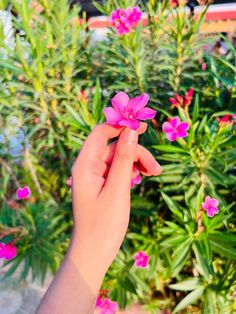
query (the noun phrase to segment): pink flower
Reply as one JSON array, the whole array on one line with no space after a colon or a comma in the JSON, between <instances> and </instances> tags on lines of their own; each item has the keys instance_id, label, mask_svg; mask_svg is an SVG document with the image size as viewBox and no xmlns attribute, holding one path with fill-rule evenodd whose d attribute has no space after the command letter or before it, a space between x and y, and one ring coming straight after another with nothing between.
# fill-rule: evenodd
<instances>
[{"instance_id":1,"label":"pink flower","mask_svg":"<svg viewBox=\"0 0 236 314\"><path fill-rule=\"evenodd\" d=\"M142 13L137 5L136 7L124 9L118 9L114 11L112 11L110 15L111 19L111 23L113 27L115 27L119 36L125 34L129 33L132 28L135 27L138 21L141 20L142 14Z\"/></svg>"},{"instance_id":2,"label":"pink flower","mask_svg":"<svg viewBox=\"0 0 236 314\"><path fill-rule=\"evenodd\" d=\"M100 295L99 295L96 301L96 307L98 307L102 306L103 302L102 296Z\"/></svg>"},{"instance_id":3,"label":"pink flower","mask_svg":"<svg viewBox=\"0 0 236 314\"><path fill-rule=\"evenodd\" d=\"M202 63L201 68L204 72L205 71L207 67L207 64L206 63Z\"/></svg>"},{"instance_id":4,"label":"pink flower","mask_svg":"<svg viewBox=\"0 0 236 314\"><path fill-rule=\"evenodd\" d=\"M72 186L72 176L71 176L66 180L66 184L70 187Z\"/></svg>"},{"instance_id":5,"label":"pink flower","mask_svg":"<svg viewBox=\"0 0 236 314\"><path fill-rule=\"evenodd\" d=\"M171 119L168 119L168 122L164 122L162 126L162 129L165 134L166 132L166 137L170 142L177 140L178 138L182 138L188 136L187 131L189 128L189 126L187 122L181 122L179 117L177 116L176 116Z\"/></svg>"},{"instance_id":6,"label":"pink flower","mask_svg":"<svg viewBox=\"0 0 236 314\"><path fill-rule=\"evenodd\" d=\"M184 96L181 96L177 93L176 92L173 99L173 97L169 98L170 101L172 105L177 106L175 107L182 106L189 106L191 104L194 92L194 89L192 88L190 88L185 94Z\"/></svg>"},{"instance_id":7,"label":"pink flower","mask_svg":"<svg viewBox=\"0 0 236 314\"><path fill-rule=\"evenodd\" d=\"M113 314L118 310L118 306L117 302L112 301L107 297L106 296L103 300L101 296L100 295L97 299L96 305L97 306L95 307L100 309L99 314Z\"/></svg>"},{"instance_id":8,"label":"pink flower","mask_svg":"<svg viewBox=\"0 0 236 314\"><path fill-rule=\"evenodd\" d=\"M144 251L140 251L136 253L133 257L135 261L134 266L138 268L146 268L148 264L149 258L150 258Z\"/></svg>"},{"instance_id":9,"label":"pink flower","mask_svg":"<svg viewBox=\"0 0 236 314\"><path fill-rule=\"evenodd\" d=\"M141 176L139 171L135 165L133 167L133 176L132 174L133 178L131 180L131 189L135 187L134 186L137 184L140 184L141 182Z\"/></svg>"},{"instance_id":10,"label":"pink flower","mask_svg":"<svg viewBox=\"0 0 236 314\"><path fill-rule=\"evenodd\" d=\"M142 176L138 175L136 177L131 180L131 189L135 187L133 186L140 184L141 182L141 177Z\"/></svg>"},{"instance_id":11,"label":"pink flower","mask_svg":"<svg viewBox=\"0 0 236 314\"><path fill-rule=\"evenodd\" d=\"M206 211L207 215L207 216L212 217L219 212L218 208L216 207L219 205L219 201L217 199L213 198L209 197L211 196L207 196L206 195L205 200L202 204L202 208Z\"/></svg>"},{"instance_id":12,"label":"pink flower","mask_svg":"<svg viewBox=\"0 0 236 314\"><path fill-rule=\"evenodd\" d=\"M5 243L0 243L0 258L4 258L5 256Z\"/></svg>"},{"instance_id":13,"label":"pink flower","mask_svg":"<svg viewBox=\"0 0 236 314\"><path fill-rule=\"evenodd\" d=\"M17 249L16 247L11 244L13 243L8 243L7 245L6 243L5 250L5 259L10 260L14 258L15 256L16 258L17 253Z\"/></svg>"},{"instance_id":14,"label":"pink flower","mask_svg":"<svg viewBox=\"0 0 236 314\"><path fill-rule=\"evenodd\" d=\"M10 260L14 258L15 256L16 258L17 252L17 248L11 243L6 244L4 243L0 243L0 258L5 258L6 260Z\"/></svg>"},{"instance_id":15,"label":"pink flower","mask_svg":"<svg viewBox=\"0 0 236 314\"><path fill-rule=\"evenodd\" d=\"M108 107L103 109L104 115L105 113L107 123L111 125L118 126L125 126L130 128L134 130L138 129L140 125L140 120L145 120L154 118L156 111L150 108L145 107L149 100L149 96L145 93L139 96L129 99L129 96L124 92L120 92L114 96L111 101L113 107Z\"/></svg>"},{"instance_id":16,"label":"pink flower","mask_svg":"<svg viewBox=\"0 0 236 314\"><path fill-rule=\"evenodd\" d=\"M16 192L17 199L19 200L23 199L26 199L30 197L31 191L29 187L27 186L26 186L22 188L18 188Z\"/></svg>"}]
</instances>

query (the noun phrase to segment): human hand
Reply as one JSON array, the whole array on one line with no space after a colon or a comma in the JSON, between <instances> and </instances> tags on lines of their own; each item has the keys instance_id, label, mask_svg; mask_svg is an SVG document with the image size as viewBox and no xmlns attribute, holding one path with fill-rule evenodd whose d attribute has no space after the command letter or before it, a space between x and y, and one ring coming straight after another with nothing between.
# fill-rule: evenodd
<instances>
[{"instance_id":1,"label":"human hand","mask_svg":"<svg viewBox=\"0 0 236 314\"><path fill-rule=\"evenodd\" d=\"M138 144L138 135L146 131L146 124L142 123L137 131L122 127L117 128L107 125L100 125L95 128L85 142L79 155L72 168L72 195L74 219L74 229L68 250L58 272L44 296L37 310L37 314L93 313L98 291L101 286L105 273L118 252L128 226L130 211L130 186L133 169L134 162L138 170L145 175L157 175L161 174L161 168L150 153L143 147ZM118 137L118 141L108 144L108 140Z\"/></svg>"},{"instance_id":2,"label":"human hand","mask_svg":"<svg viewBox=\"0 0 236 314\"><path fill-rule=\"evenodd\" d=\"M138 144L138 135L144 133L147 127L146 123L141 123L140 128L136 131L122 127L115 127L108 125L99 125L94 129L85 142L79 155L72 168L72 176L73 180L72 191L74 222L74 235L78 241L78 247L84 248L84 254L92 250L97 254L99 249L99 258L102 262L108 268L115 257L121 245L128 226L130 213L130 186L132 175L134 175L133 166L134 162L138 170L143 174L148 176L153 175L159 175L161 172L161 168L152 155L145 148ZM107 142L115 137L119 137L117 141L110 144Z\"/></svg>"}]
</instances>

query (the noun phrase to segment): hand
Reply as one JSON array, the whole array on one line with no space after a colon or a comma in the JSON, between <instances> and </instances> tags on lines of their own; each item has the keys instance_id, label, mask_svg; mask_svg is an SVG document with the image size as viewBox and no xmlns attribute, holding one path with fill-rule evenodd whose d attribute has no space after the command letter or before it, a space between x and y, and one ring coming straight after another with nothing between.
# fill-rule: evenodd
<instances>
[{"instance_id":1,"label":"hand","mask_svg":"<svg viewBox=\"0 0 236 314\"><path fill-rule=\"evenodd\" d=\"M147 127L145 123L142 123L137 131L121 127L116 128L105 124L97 126L88 137L78 157L73 166L72 171L73 185L72 189L73 197L74 225L74 232L81 246L100 251L100 257L108 267L115 257L121 245L128 226L130 213L130 186L132 175L134 162L140 172L148 176L161 174L161 168L152 155L143 147L138 144L138 135L145 132ZM118 141L108 144L108 141L118 136Z\"/></svg>"},{"instance_id":2,"label":"hand","mask_svg":"<svg viewBox=\"0 0 236 314\"><path fill-rule=\"evenodd\" d=\"M100 125L95 128L86 140L80 153L72 168L72 175L73 181L72 190L74 221L73 233L67 253L59 270L42 300L37 310L37 314L62 314L93 313L98 292L106 272L116 255L124 238L128 226L130 211L130 185L134 162L138 170L145 175L157 175L161 174L161 168L150 153L144 148L138 144L138 135L146 131L146 124L142 123L137 131L121 127L117 128L107 125ZM118 137L118 141L108 144L108 140Z\"/></svg>"}]
</instances>

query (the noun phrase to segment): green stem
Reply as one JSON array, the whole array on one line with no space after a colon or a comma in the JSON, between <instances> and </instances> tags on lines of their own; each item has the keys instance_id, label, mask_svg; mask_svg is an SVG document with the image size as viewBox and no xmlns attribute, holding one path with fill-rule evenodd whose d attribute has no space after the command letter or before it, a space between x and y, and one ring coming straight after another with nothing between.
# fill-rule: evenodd
<instances>
[{"instance_id":1,"label":"green stem","mask_svg":"<svg viewBox=\"0 0 236 314\"><path fill-rule=\"evenodd\" d=\"M38 180L37 175L35 170L31 159L30 156L29 150L26 150L25 153L25 157L26 163L29 169L32 179L35 184L35 186L36 186L39 193L41 196L43 193L43 192L41 188L40 184Z\"/></svg>"}]
</instances>

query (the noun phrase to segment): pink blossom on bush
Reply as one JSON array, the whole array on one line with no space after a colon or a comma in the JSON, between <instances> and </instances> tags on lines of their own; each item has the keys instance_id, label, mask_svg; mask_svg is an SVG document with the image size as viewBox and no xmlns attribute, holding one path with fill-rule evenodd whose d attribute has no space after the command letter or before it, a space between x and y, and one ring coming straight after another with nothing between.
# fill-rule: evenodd
<instances>
[{"instance_id":1,"label":"pink blossom on bush","mask_svg":"<svg viewBox=\"0 0 236 314\"><path fill-rule=\"evenodd\" d=\"M103 300L101 295L100 294L97 298L96 303L96 307L100 307L103 303Z\"/></svg>"},{"instance_id":2,"label":"pink blossom on bush","mask_svg":"<svg viewBox=\"0 0 236 314\"><path fill-rule=\"evenodd\" d=\"M31 191L29 187L27 186L26 186L22 188L18 188L16 192L17 199L19 200L23 199L26 199L30 197Z\"/></svg>"},{"instance_id":3,"label":"pink blossom on bush","mask_svg":"<svg viewBox=\"0 0 236 314\"><path fill-rule=\"evenodd\" d=\"M0 258L4 258L5 256L5 243L0 243Z\"/></svg>"},{"instance_id":4,"label":"pink blossom on bush","mask_svg":"<svg viewBox=\"0 0 236 314\"><path fill-rule=\"evenodd\" d=\"M142 14L142 13L137 5L136 7L124 9L118 9L114 11L112 11L110 15L111 19L111 22L112 26L116 28L118 35L121 35L129 33L132 28L136 26L137 23L141 20Z\"/></svg>"},{"instance_id":5,"label":"pink blossom on bush","mask_svg":"<svg viewBox=\"0 0 236 314\"><path fill-rule=\"evenodd\" d=\"M202 63L201 68L204 72L205 71L207 67L207 64L206 63Z\"/></svg>"},{"instance_id":6,"label":"pink blossom on bush","mask_svg":"<svg viewBox=\"0 0 236 314\"><path fill-rule=\"evenodd\" d=\"M16 258L17 253L17 249L11 242L7 244L4 243L0 243L0 258L5 258L6 260L10 260L14 258L15 256Z\"/></svg>"},{"instance_id":7,"label":"pink blossom on bush","mask_svg":"<svg viewBox=\"0 0 236 314\"><path fill-rule=\"evenodd\" d=\"M105 113L107 123L114 126L125 126L130 128L134 130L138 129L140 125L140 120L145 120L154 118L156 111L150 108L145 107L149 100L149 96L145 93L139 96L129 99L129 96L124 92L120 92L114 96L111 101L113 107L108 107L103 109L104 115Z\"/></svg>"},{"instance_id":8,"label":"pink blossom on bush","mask_svg":"<svg viewBox=\"0 0 236 314\"><path fill-rule=\"evenodd\" d=\"M107 297L106 296L103 300L101 296L100 295L97 299L96 304L96 308L100 309L99 314L113 314L118 310L118 306L117 302L113 301L112 301Z\"/></svg>"},{"instance_id":9,"label":"pink blossom on bush","mask_svg":"<svg viewBox=\"0 0 236 314\"><path fill-rule=\"evenodd\" d=\"M141 177L139 173L138 175L131 180L131 188L132 188L136 185L140 184L141 182Z\"/></svg>"},{"instance_id":10,"label":"pink blossom on bush","mask_svg":"<svg viewBox=\"0 0 236 314\"><path fill-rule=\"evenodd\" d=\"M172 142L173 141L177 140L178 138L182 138L188 136L187 131L189 128L189 126L187 122L181 122L179 117L177 116L176 116L171 119L168 119L168 122L164 122L162 126L162 129L165 134L167 139Z\"/></svg>"},{"instance_id":11,"label":"pink blossom on bush","mask_svg":"<svg viewBox=\"0 0 236 314\"><path fill-rule=\"evenodd\" d=\"M70 187L72 186L72 176L71 176L66 180L66 184Z\"/></svg>"},{"instance_id":12,"label":"pink blossom on bush","mask_svg":"<svg viewBox=\"0 0 236 314\"><path fill-rule=\"evenodd\" d=\"M134 266L138 268L146 268L148 264L149 260L150 257L143 251L140 251L136 253L133 257L135 261Z\"/></svg>"},{"instance_id":13,"label":"pink blossom on bush","mask_svg":"<svg viewBox=\"0 0 236 314\"><path fill-rule=\"evenodd\" d=\"M206 195L205 200L202 204L202 208L206 211L207 215L207 216L212 217L219 212L218 208L216 207L219 205L219 201L217 199L213 198L209 197L211 196L207 196Z\"/></svg>"},{"instance_id":14,"label":"pink blossom on bush","mask_svg":"<svg viewBox=\"0 0 236 314\"><path fill-rule=\"evenodd\" d=\"M134 163L132 176L131 183L131 189L135 187L134 186L137 184L140 184L141 182L141 177L140 172Z\"/></svg>"}]
</instances>

